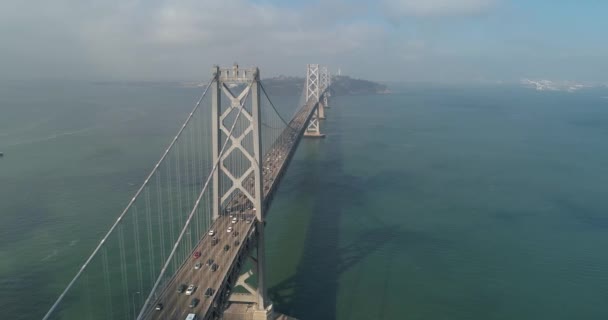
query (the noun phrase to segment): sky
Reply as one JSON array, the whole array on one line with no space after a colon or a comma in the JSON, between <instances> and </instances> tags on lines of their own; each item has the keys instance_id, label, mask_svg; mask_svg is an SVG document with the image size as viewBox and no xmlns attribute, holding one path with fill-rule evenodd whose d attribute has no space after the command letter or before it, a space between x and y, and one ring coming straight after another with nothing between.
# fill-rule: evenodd
<instances>
[{"instance_id":1,"label":"sky","mask_svg":"<svg viewBox=\"0 0 608 320\"><path fill-rule=\"evenodd\" d=\"M263 77L282 75L304 76L306 63L326 64L334 74L340 68L341 74L380 81L463 82L516 82L523 78L608 83L608 1L600 0L232 0L1 0L0 5L0 79L32 79L186 81L209 80L211 65L230 66L236 61L242 66L258 66Z\"/></svg>"}]
</instances>

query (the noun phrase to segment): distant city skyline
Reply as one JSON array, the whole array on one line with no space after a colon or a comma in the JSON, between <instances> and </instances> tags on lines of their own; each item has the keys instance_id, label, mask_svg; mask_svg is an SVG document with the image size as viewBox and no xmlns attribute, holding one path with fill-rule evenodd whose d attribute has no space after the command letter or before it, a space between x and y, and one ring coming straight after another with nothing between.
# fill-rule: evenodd
<instances>
[{"instance_id":1,"label":"distant city skyline","mask_svg":"<svg viewBox=\"0 0 608 320\"><path fill-rule=\"evenodd\" d=\"M20 0L9 0L0 2L0 36L3 40L0 56L0 79L57 79L205 81L213 64L230 65L235 61L244 66L258 65L264 76L303 76L306 63L326 64L335 75L340 67L343 75L381 81L465 82L516 82L527 79L589 83L608 83L608 44L604 39L608 24L608 2L589 0L536 1L514 0L381 0L377 1L347 0L310 1L298 0L190 0L174 1L108 0L103 2Z\"/></svg>"}]
</instances>

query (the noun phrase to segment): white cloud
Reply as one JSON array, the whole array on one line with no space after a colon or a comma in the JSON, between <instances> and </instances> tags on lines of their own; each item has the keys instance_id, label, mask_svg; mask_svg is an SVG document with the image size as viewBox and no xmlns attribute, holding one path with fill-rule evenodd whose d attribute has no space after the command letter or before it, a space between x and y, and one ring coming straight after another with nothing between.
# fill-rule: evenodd
<instances>
[{"instance_id":1,"label":"white cloud","mask_svg":"<svg viewBox=\"0 0 608 320\"><path fill-rule=\"evenodd\" d=\"M354 18L357 13L352 10L328 10L350 5L339 0L306 5L297 9L246 0L165 0L152 1L132 0L107 0L103 2L83 2L72 0L58 0L52 3L39 0L15 0L15 8L10 8L14 19L9 25L32 24L37 27L17 35L6 34L17 47L24 47L21 39L27 39L29 56L13 53L8 58L14 66L31 64L34 60L41 67L53 65L52 76L64 76L58 71L63 70L73 76L77 75L125 79L182 79L205 78L212 64L229 65L236 61L243 65L258 65L264 75L285 74L302 74L306 63L338 63L348 54L355 64L366 60L370 46L377 46L385 37L386 31L381 25ZM41 40L51 46L42 50L35 50ZM25 71L15 66L10 72L25 76ZM60 41L50 42L50 35L61 35ZM35 72L42 75L44 68L39 68ZM12 76L5 72L3 76Z\"/></svg>"},{"instance_id":2,"label":"white cloud","mask_svg":"<svg viewBox=\"0 0 608 320\"><path fill-rule=\"evenodd\" d=\"M478 14L487 10L494 6L498 0L384 0L385 7L389 16L393 17L414 16L445 16L468 15Z\"/></svg>"}]
</instances>

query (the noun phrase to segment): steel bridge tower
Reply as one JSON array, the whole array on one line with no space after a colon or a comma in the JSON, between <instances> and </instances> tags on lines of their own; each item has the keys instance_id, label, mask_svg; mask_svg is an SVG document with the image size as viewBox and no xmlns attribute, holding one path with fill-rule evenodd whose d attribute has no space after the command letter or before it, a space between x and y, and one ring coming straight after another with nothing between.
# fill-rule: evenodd
<instances>
[{"instance_id":1,"label":"steel bridge tower","mask_svg":"<svg viewBox=\"0 0 608 320\"><path fill-rule=\"evenodd\" d=\"M331 77L330 72L329 72L327 67L323 67L321 68L320 79L320 90L322 93L321 99L320 99L323 106L323 108L330 108L328 99L331 95L329 90L327 89L330 87L331 83Z\"/></svg>"},{"instance_id":2,"label":"steel bridge tower","mask_svg":"<svg viewBox=\"0 0 608 320\"><path fill-rule=\"evenodd\" d=\"M253 250L251 256L257 276L257 288L251 288L242 281L238 281L257 299L257 310L255 310L253 319L268 319L272 313L272 309L266 298L266 277L264 233L265 215L263 204L263 197L261 129L262 122L260 104L260 74L258 68L240 69L236 64L231 68L221 69L215 65L212 70L214 80L211 87L212 99L212 147L213 163L219 162L218 169L213 172L213 220L224 214L230 214L234 199L233 195L237 194L244 195L246 205L255 210L256 220L256 244L257 250ZM229 136L231 129L227 123L233 123L236 111L242 105L246 105L246 99L251 94L251 105L241 109L241 115L242 123L238 124L241 129ZM230 168L225 165L224 161L237 155L250 164L241 169ZM222 145L228 139L227 148L220 157ZM247 279L253 272L249 272L240 277ZM222 108L222 98L227 98L228 102ZM241 91L236 94L232 90Z\"/></svg>"},{"instance_id":3,"label":"steel bridge tower","mask_svg":"<svg viewBox=\"0 0 608 320\"><path fill-rule=\"evenodd\" d=\"M325 135L321 133L320 126L320 120L325 119L324 108L323 104L319 102L321 92L319 65L317 64L307 64L307 74L305 86L306 96L306 103L315 103L317 105L304 134L305 137L324 137Z\"/></svg>"}]
</instances>

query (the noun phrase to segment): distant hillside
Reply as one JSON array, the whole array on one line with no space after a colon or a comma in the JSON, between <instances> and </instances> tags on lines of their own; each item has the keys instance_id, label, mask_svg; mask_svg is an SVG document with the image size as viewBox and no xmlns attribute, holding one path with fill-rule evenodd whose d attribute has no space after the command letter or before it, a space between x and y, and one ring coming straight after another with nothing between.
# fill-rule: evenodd
<instances>
[{"instance_id":1,"label":"distant hillside","mask_svg":"<svg viewBox=\"0 0 608 320\"><path fill-rule=\"evenodd\" d=\"M370 94L386 94L390 92L386 85L367 80L351 78L347 76L337 76L332 79L333 82L332 87L333 92L337 94L349 95Z\"/></svg>"},{"instance_id":2,"label":"distant hillside","mask_svg":"<svg viewBox=\"0 0 608 320\"><path fill-rule=\"evenodd\" d=\"M390 93L386 85L366 80L356 79L346 76L334 76L332 79L332 94L343 95L383 94ZM305 79L298 77L290 77L281 76L277 77L264 79L262 81L269 94L276 95L300 95L303 89Z\"/></svg>"}]
</instances>

